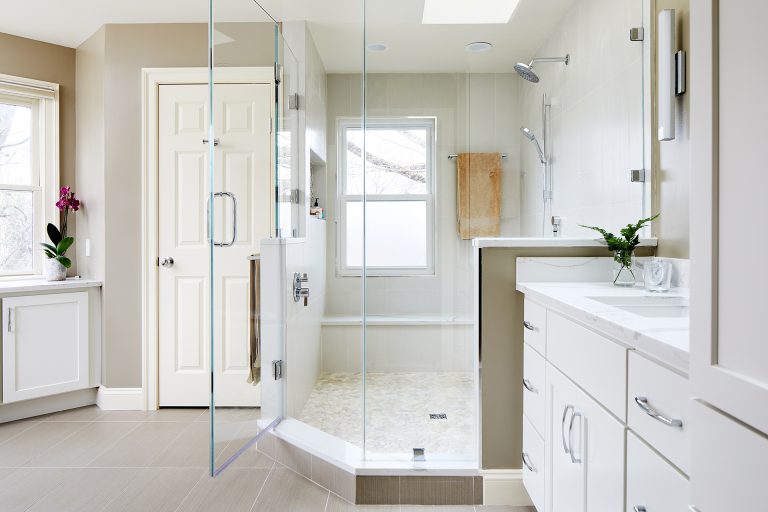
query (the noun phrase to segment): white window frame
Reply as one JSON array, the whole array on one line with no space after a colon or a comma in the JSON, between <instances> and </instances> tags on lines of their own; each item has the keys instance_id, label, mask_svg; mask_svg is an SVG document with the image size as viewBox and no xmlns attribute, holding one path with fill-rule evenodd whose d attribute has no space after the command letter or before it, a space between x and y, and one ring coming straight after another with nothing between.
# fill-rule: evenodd
<instances>
[{"instance_id":1,"label":"white window frame","mask_svg":"<svg viewBox=\"0 0 768 512\"><path fill-rule=\"evenodd\" d=\"M437 123L435 117L386 117L366 118L365 129L385 127L390 128L426 128L428 137L426 161L426 194L365 194L365 202L382 201L392 202L401 201L417 201L426 203L426 251L427 265L420 267L400 267L366 266L366 277L389 276L424 276L435 275L435 222L436 158ZM337 188L337 276L361 277L362 267L348 265L346 261L347 250L346 237L347 222L346 215L348 202L363 202L363 194L346 194L346 182L347 178L346 167L346 134L348 129L361 129L362 124L360 118L338 118L337 123L337 159L338 165Z\"/></svg>"},{"instance_id":2,"label":"white window frame","mask_svg":"<svg viewBox=\"0 0 768 512\"><path fill-rule=\"evenodd\" d=\"M0 190L32 191L34 195L34 211L35 217L33 239L33 269L25 272L0 272L0 281L12 278L39 277L42 273L43 254L39 244L46 239L46 225L50 222L58 226L59 216L55 203L58 198L59 184L59 84L9 75L0 74L0 101L32 107L32 114L36 122L37 130L33 130L31 145L33 175L37 177L37 183L30 185L12 185L0 184Z\"/></svg>"}]
</instances>

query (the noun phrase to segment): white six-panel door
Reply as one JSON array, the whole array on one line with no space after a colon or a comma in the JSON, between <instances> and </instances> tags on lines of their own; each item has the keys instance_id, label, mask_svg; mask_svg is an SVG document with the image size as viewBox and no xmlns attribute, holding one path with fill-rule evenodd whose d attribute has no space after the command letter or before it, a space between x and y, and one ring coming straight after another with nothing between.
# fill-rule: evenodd
<instances>
[{"instance_id":1,"label":"white six-panel door","mask_svg":"<svg viewBox=\"0 0 768 512\"><path fill-rule=\"evenodd\" d=\"M210 261L206 208L209 191L207 131L208 115L207 100L208 86L204 84L160 85L158 111L159 183L159 258L173 258L173 264L159 267L159 405L164 406L204 406L209 404L210 380ZM249 290L247 255L259 252L259 240L269 237L271 223L271 142L271 92L269 84L218 84L214 91L214 129L218 143L214 151L214 192L229 192L214 199L214 241L234 243L229 247L214 247L213 284L214 374L217 406L256 406L260 404L260 388L247 383L249 360L248 340Z\"/></svg>"}]
</instances>

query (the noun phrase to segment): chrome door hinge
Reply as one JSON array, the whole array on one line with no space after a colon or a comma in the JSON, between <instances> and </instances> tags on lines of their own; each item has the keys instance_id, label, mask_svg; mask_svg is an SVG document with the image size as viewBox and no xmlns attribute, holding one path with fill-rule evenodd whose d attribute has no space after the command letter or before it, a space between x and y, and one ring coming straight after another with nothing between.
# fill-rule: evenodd
<instances>
[{"instance_id":1,"label":"chrome door hinge","mask_svg":"<svg viewBox=\"0 0 768 512\"><path fill-rule=\"evenodd\" d=\"M644 28L642 27L634 27L630 29L630 41L637 41L639 42L644 40Z\"/></svg>"},{"instance_id":2,"label":"chrome door hinge","mask_svg":"<svg viewBox=\"0 0 768 512\"><path fill-rule=\"evenodd\" d=\"M8 316L7 323L7 332L13 332L13 324L12 320L13 316L13 308L8 308L7 312Z\"/></svg>"},{"instance_id":3,"label":"chrome door hinge","mask_svg":"<svg viewBox=\"0 0 768 512\"><path fill-rule=\"evenodd\" d=\"M288 98L288 102L289 110L299 110L299 94L297 93L293 93L295 94L291 94Z\"/></svg>"},{"instance_id":4,"label":"chrome door hinge","mask_svg":"<svg viewBox=\"0 0 768 512\"><path fill-rule=\"evenodd\" d=\"M290 192L290 202L295 204L299 204L300 202L300 191L297 187L297 189L292 189Z\"/></svg>"},{"instance_id":5,"label":"chrome door hinge","mask_svg":"<svg viewBox=\"0 0 768 512\"><path fill-rule=\"evenodd\" d=\"M274 380L278 380L282 378L283 372L283 361L281 360L275 360L273 361L272 362L272 371Z\"/></svg>"},{"instance_id":6,"label":"chrome door hinge","mask_svg":"<svg viewBox=\"0 0 768 512\"><path fill-rule=\"evenodd\" d=\"M281 66L275 62L274 67L274 75L275 85L279 85L281 82Z\"/></svg>"},{"instance_id":7,"label":"chrome door hinge","mask_svg":"<svg viewBox=\"0 0 768 512\"><path fill-rule=\"evenodd\" d=\"M632 171L631 169L631 182L645 182L646 180L646 174L645 170L642 169L638 170L633 169Z\"/></svg>"}]
</instances>

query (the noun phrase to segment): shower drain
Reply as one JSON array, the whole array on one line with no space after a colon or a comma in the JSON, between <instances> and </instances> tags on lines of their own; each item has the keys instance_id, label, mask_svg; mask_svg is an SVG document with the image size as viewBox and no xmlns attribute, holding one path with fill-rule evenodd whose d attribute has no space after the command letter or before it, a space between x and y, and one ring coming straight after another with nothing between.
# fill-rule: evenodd
<instances>
[{"instance_id":1,"label":"shower drain","mask_svg":"<svg viewBox=\"0 0 768 512\"><path fill-rule=\"evenodd\" d=\"M431 420L447 420L447 414L445 413L430 413L429 416Z\"/></svg>"}]
</instances>

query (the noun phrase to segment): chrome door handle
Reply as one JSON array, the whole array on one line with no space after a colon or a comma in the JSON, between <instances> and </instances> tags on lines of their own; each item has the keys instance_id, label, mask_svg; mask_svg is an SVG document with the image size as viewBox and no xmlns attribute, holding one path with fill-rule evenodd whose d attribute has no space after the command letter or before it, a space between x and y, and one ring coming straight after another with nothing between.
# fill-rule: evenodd
<instances>
[{"instance_id":1,"label":"chrome door handle","mask_svg":"<svg viewBox=\"0 0 768 512\"><path fill-rule=\"evenodd\" d=\"M229 242L217 242L213 239L213 244L218 247L228 247L233 246L237 238L237 201L235 195L230 192L215 192L212 197L229 197L232 201L233 229L231 238ZM206 200L206 210L209 221L211 220L210 213L210 202L211 196L209 195ZM209 227L209 236L208 241L211 242L213 237L213 228Z\"/></svg>"},{"instance_id":2,"label":"chrome door handle","mask_svg":"<svg viewBox=\"0 0 768 512\"><path fill-rule=\"evenodd\" d=\"M524 326L527 330L534 331L536 330L535 326L531 323L528 321L524 321Z\"/></svg>"},{"instance_id":3,"label":"chrome door handle","mask_svg":"<svg viewBox=\"0 0 768 512\"><path fill-rule=\"evenodd\" d=\"M576 458L573 447L573 431L574 421L576 417L583 418L581 413L573 411L569 425L569 432L568 436L570 451L570 456L572 463L577 464L582 462L582 458Z\"/></svg>"},{"instance_id":4,"label":"chrome door handle","mask_svg":"<svg viewBox=\"0 0 768 512\"><path fill-rule=\"evenodd\" d=\"M566 454L570 454L570 449L567 443L565 435L565 425L567 414L569 409L573 411L574 407L571 405L566 405L563 411L563 414L561 422L561 437L563 445L564 451Z\"/></svg>"},{"instance_id":5,"label":"chrome door handle","mask_svg":"<svg viewBox=\"0 0 768 512\"><path fill-rule=\"evenodd\" d=\"M165 267L171 267L175 264L173 257L167 257L159 259L159 265Z\"/></svg>"},{"instance_id":6,"label":"chrome door handle","mask_svg":"<svg viewBox=\"0 0 768 512\"><path fill-rule=\"evenodd\" d=\"M528 379L523 378L523 384L524 388L531 392L536 393L537 393L537 390L531 383Z\"/></svg>"},{"instance_id":7,"label":"chrome door handle","mask_svg":"<svg viewBox=\"0 0 768 512\"><path fill-rule=\"evenodd\" d=\"M682 428L683 424L682 420L676 419L671 419L664 416L649 406L647 397L638 396L634 398L637 405L648 415L666 425L672 427Z\"/></svg>"},{"instance_id":8,"label":"chrome door handle","mask_svg":"<svg viewBox=\"0 0 768 512\"><path fill-rule=\"evenodd\" d=\"M634 512L647 512L647 510L645 506L637 505L639 506L634 506Z\"/></svg>"},{"instance_id":9,"label":"chrome door handle","mask_svg":"<svg viewBox=\"0 0 768 512\"><path fill-rule=\"evenodd\" d=\"M215 138L214 141L214 146L218 146L220 142L220 140ZM203 144L207 144L209 143L209 139L207 138L203 138L205 139L202 139Z\"/></svg>"},{"instance_id":10,"label":"chrome door handle","mask_svg":"<svg viewBox=\"0 0 768 512\"><path fill-rule=\"evenodd\" d=\"M528 454L524 452L522 454L522 461L526 468L532 472L536 473L537 471L536 467L530 462L530 458Z\"/></svg>"}]
</instances>

